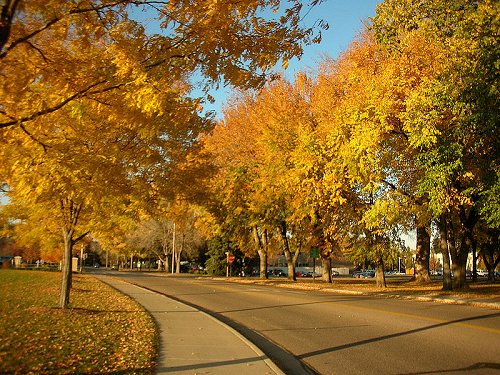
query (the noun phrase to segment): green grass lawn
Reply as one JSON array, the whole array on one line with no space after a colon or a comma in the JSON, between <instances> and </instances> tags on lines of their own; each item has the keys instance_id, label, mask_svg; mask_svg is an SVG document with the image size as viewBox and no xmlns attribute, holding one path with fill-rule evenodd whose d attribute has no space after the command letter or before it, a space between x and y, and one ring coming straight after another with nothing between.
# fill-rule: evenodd
<instances>
[{"instance_id":1,"label":"green grass lawn","mask_svg":"<svg viewBox=\"0 0 500 375\"><path fill-rule=\"evenodd\" d=\"M151 318L141 306L131 299L89 275L74 275L71 296L71 308L66 310L58 308L61 274L52 272L25 271L2 269L0 273L0 373L69 374L79 373L84 374L114 373L125 374L154 374L157 346L156 328Z\"/></svg>"}]
</instances>

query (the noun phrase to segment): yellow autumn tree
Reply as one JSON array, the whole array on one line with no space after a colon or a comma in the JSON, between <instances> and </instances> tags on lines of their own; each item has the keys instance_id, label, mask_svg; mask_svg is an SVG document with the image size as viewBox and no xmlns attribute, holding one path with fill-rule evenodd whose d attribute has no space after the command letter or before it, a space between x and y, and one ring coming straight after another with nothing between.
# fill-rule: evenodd
<instances>
[{"instance_id":1,"label":"yellow autumn tree","mask_svg":"<svg viewBox=\"0 0 500 375\"><path fill-rule=\"evenodd\" d=\"M200 99L188 97L193 84L188 80L199 73L206 84L226 83L244 86L260 85L273 64L302 55L302 44L320 40L312 29L299 26L302 10L301 4L295 1L287 10L277 1L226 3L209 0L196 2L104 1L9 1L4 2L0 18L0 58L2 69L0 88L2 103L0 110L2 181L8 182L10 195L21 203L32 205L47 212L47 219L56 221L62 230L65 246L65 264L60 307L67 307L69 300L71 246L86 233L92 222L116 210L132 212L137 208L131 202L151 201L161 195L172 196L173 186L164 181L175 180L175 165L183 159L201 131L211 124L199 119ZM131 11L136 5L153 10L162 33L149 35L140 23L130 18ZM264 17L266 8L276 11L276 18Z\"/></svg>"},{"instance_id":2,"label":"yellow autumn tree","mask_svg":"<svg viewBox=\"0 0 500 375\"><path fill-rule=\"evenodd\" d=\"M245 253L251 255L258 253L260 260L260 277L267 278L267 260L271 233L260 216L260 212L256 212L251 205L253 196L256 188L255 181L259 169L262 165L261 149L259 143L260 130L254 121L255 105L254 96L250 91L233 98L229 105L224 110L224 119L217 124L211 133L203 139L204 148L203 153L210 161L216 172L210 179L208 183L211 193L209 199L202 202L208 216L204 219L205 227L211 235L223 238L227 236Z\"/></svg>"},{"instance_id":3,"label":"yellow autumn tree","mask_svg":"<svg viewBox=\"0 0 500 375\"><path fill-rule=\"evenodd\" d=\"M377 264L377 285L384 286L384 261L390 254L391 243L397 239L397 225L405 225L400 203L406 198L394 186L400 187L403 182L400 176L405 176L409 171L400 169L408 159L399 143L390 141L401 132L397 119L400 103L396 90L391 89L392 76L388 75L387 85L383 75L387 57L372 39L370 33L365 33L336 61L326 61L322 66L314 98L313 106L320 130L324 135L324 147L328 156L324 175L325 189L344 204L340 221L348 233L350 246L346 249L357 262L362 263L368 260Z\"/></svg>"},{"instance_id":4,"label":"yellow autumn tree","mask_svg":"<svg viewBox=\"0 0 500 375\"><path fill-rule=\"evenodd\" d=\"M305 11L299 1L292 2L288 7L276 0L245 1L233 3L210 0L163 2L145 0L137 2L128 0L108 1L29 1L7 0L2 7L0 27L0 59L3 69L0 84L2 99L0 115L0 128L14 125L21 126L39 117L59 110L72 102L88 102L97 104L99 93L118 90L125 91L128 104L149 113L168 113L169 109L162 107L159 95L182 95L187 91L186 79L198 73L206 84L228 83L237 86L255 86L263 83L266 75L277 62L302 56L302 45L320 41L320 30L301 26L301 18ZM158 34L148 35L141 23L131 18L132 13L139 20L143 11L143 17L155 18Z\"/></svg>"},{"instance_id":5,"label":"yellow autumn tree","mask_svg":"<svg viewBox=\"0 0 500 375\"><path fill-rule=\"evenodd\" d=\"M223 210L220 216L226 220L231 217L231 226L224 229L238 234L245 243L252 233L260 253L264 255L270 244L279 243L280 252L284 254L288 264L288 278L295 279L295 264L299 253L312 247L319 247L324 262L325 280L330 281L330 262L333 252L338 250L338 244L345 234L340 223L340 207L345 200L333 187L329 190L324 187L325 164L328 156L324 151L315 119L311 112L310 103L314 82L304 74L299 74L294 84L280 78L253 95L243 95L226 109L224 121L219 124L207 139L206 148L219 167L219 173L214 178L216 207ZM266 261L261 254L261 265ZM337 183L339 190L343 183Z\"/></svg>"}]
</instances>

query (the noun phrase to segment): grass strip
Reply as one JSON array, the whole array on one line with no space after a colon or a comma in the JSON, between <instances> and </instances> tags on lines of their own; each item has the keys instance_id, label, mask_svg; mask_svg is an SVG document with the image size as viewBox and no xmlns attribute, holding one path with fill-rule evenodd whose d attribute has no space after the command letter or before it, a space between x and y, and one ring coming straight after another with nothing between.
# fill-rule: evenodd
<instances>
[{"instance_id":1,"label":"grass strip","mask_svg":"<svg viewBox=\"0 0 500 375\"><path fill-rule=\"evenodd\" d=\"M157 351L157 340L155 324L147 312L133 300L89 275L74 274L71 296L71 308L64 310L58 308L60 273L11 270L1 269L0 277L0 373L19 374L33 373L40 374L99 374L108 373L131 374L154 374Z\"/></svg>"}]
</instances>

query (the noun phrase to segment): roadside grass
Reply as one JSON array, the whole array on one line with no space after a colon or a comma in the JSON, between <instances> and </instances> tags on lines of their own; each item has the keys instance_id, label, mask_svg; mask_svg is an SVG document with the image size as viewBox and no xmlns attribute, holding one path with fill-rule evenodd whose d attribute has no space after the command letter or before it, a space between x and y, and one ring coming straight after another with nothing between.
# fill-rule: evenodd
<instances>
[{"instance_id":1,"label":"roadside grass","mask_svg":"<svg viewBox=\"0 0 500 375\"><path fill-rule=\"evenodd\" d=\"M71 308L64 310L58 308L61 273L41 272L1 269L0 277L0 373L19 374L105 374L154 374L157 349L156 327L148 313L132 299L123 295L106 284L88 275L73 274L73 287L71 293Z\"/></svg>"}]
</instances>

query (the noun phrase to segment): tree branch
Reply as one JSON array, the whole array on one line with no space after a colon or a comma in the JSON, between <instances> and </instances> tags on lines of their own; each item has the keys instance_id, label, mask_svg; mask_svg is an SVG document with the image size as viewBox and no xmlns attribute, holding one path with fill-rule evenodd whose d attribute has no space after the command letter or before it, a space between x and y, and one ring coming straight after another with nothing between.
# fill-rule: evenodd
<instances>
[{"instance_id":1,"label":"tree branch","mask_svg":"<svg viewBox=\"0 0 500 375\"><path fill-rule=\"evenodd\" d=\"M86 237L90 232L91 231L88 231L84 233L79 236L73 240L73 243L76 243Z\"/></svg>"},{"instance_id":2,"label":"tree branch","mask_svg":"<svg viewBox=\"0 0 500 375\"><path fill-rule=\"evenodd\" d=\"M10 1L6 1L2 8L0 16L0 51L3 49L8 40L10 36L12 25L13 19L18 5L20 0L12 0Z\"/></svg>"},{"instance_id":3,"label":"tree branch","mask_svg":"<svg viewBox=\"0 0 500 375\"><path fill-rule=\"evenodd\" d=\"M91 89L108 81L104 80L93 84L81 90L53 106L40 111L38 111L30 115L0 123L0 129L10 126L27 122L35 119L40 116L54 112L58 110L63 107L70 102L78 98L85 96Z\"/></svg>"},{"instance_id":4,"label":"tree branch","mask_svg":"<svg viewBox=\"0 0 500 375\"><path fill-rule=\"evenodd\" d=\"M48 150L46 149L50 147L49 146L40 141L36 138L25 128L23 124L20 124L20 126L24 133L28 135L28 137L32 139L35 143L37 143L42 146L42 147L45 153Z\"/></svg>"}]
</instances>

